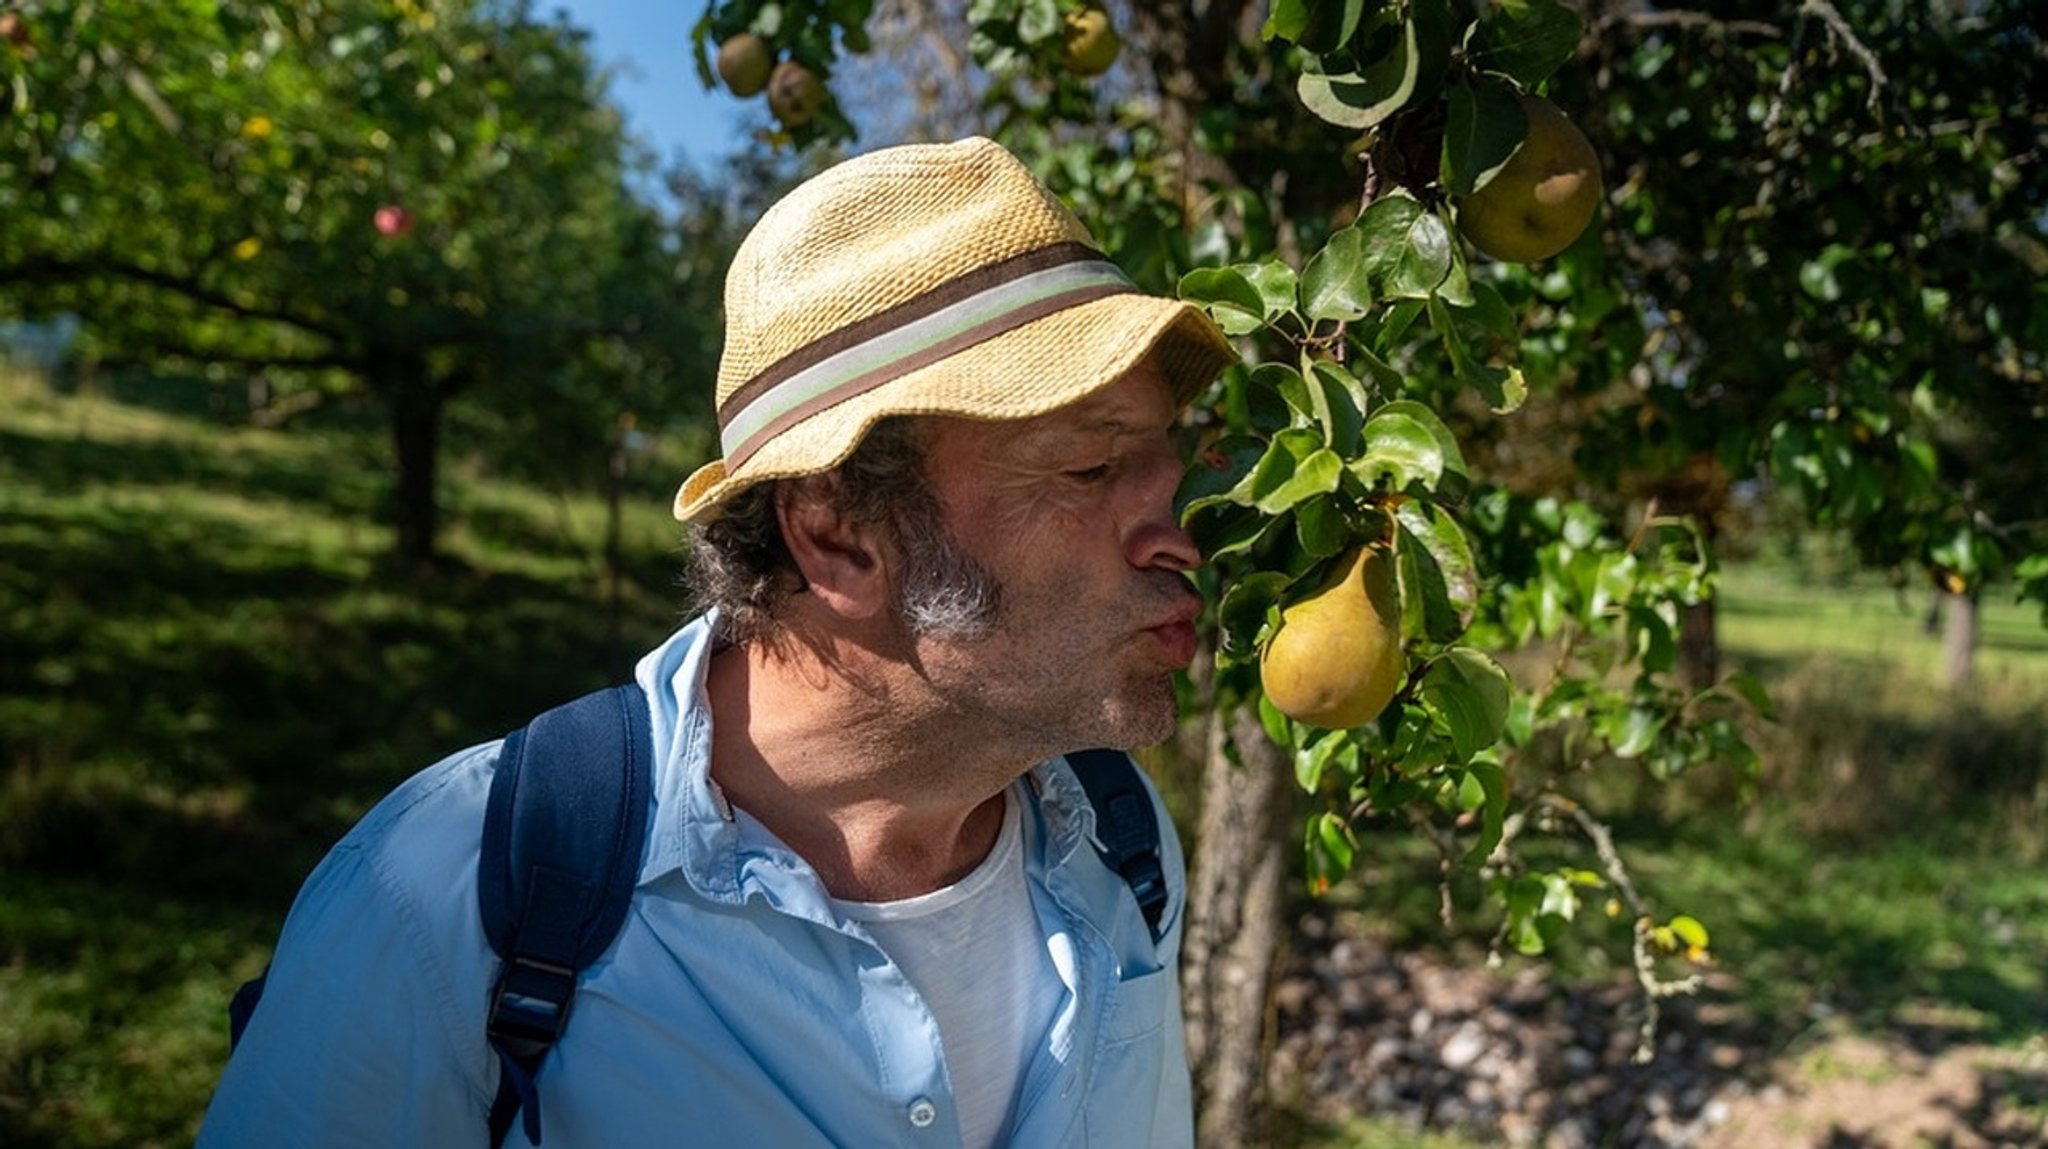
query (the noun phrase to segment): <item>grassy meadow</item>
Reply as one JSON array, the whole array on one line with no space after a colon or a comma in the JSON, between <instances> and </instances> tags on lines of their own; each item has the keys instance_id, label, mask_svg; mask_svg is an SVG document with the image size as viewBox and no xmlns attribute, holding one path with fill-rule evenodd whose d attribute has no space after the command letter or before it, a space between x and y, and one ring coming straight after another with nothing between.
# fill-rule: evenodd
<instances>
[{"instance_id":1,"label":"grassy meadow","mask_svg":"<svg viewBox=\"0 0 2048 1149\"><path fill-rule=\"evenodd\" d=\"M497 473L451 428L444 475L447 563L426 575L386 567L384 443L366 416L280 432L249 429L214 414L207 384L55 390L37 377L0 368L0 1146L90 1148L188 1145L226 1053L224 1002L236 984L259 970L296 885L329 843L391 784L449 751L500 733L554 702L616 679L678 619L683 597L667 496L687 463L685 447L663 442L634 461L617 598L604 559L605 505L593 492ZM1755 802L1708 778L1620 818L1616 829L1648 894L1711 922L1716 952L1759 1012L1784 1019L1789 1039L1823 1012L1878 1029L1933 1005L1991 1042L2025 1042L2047 1016L2048 856L2048 639L2033 612L1987 603L1980 685L1960 699L1939 685L1939 640L1921 633L1919 610L1876 582L1776 561L1729 571L1722 611L1729 659L1760 674L1779 700L1781 719L1756 731L1767 762ZM1346 893L1400 944L1444 945L1429 882L1358 882ZM1360 1125L1345 1144L1446 1146ZM1604 973L1591 947L1565 959L1588 976Z\"/></svg>"}]
</instances>

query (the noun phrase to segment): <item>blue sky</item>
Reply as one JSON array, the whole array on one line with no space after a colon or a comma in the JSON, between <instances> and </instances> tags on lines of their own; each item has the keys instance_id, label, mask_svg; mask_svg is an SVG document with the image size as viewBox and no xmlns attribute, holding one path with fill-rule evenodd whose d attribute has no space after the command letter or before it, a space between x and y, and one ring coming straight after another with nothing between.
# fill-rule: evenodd
<instances>
[{"instance_id":1,"label":"blue sky","mask_svg":"<svg viewBox=\"0 0 2048 1149\"><path fill-rule=\"evenodd\" d=\"M744 141L746 129L742 112L748 107L718 87L706 92L698 78L689 43L690 30L705 10L702 0L538 0L538 12L564 11L572 23L590 31L592 57L611 72L610 94L625 112L630 129L652 147L657 157L666 163L680 151L699 167L709 167Z\"/></svg>"}]
</instances>

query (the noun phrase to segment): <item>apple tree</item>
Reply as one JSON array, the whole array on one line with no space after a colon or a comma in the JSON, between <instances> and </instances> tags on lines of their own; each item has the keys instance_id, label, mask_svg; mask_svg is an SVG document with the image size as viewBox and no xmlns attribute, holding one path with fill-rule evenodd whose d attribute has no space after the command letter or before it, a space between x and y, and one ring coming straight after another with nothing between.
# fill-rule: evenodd
<instances>
[{"instance_id":1,"label":"apple tree","mask_svg":"<svg viewBox=\"0 0 2048 1149\"><path fill-rule=\"evenodd\" d=\"M253 0L171 5L130 0L32 0L9 9L18 33L0 46L5 95L0 117L0 309L17 316L78 315L83 356L104 368L178 366L267 383L275 419L336 396L367 395L385 414L393 452L395 551L413 563L433 556L439 523L435 481L444 416L452 400L481 395L506 412L547 405L603 428L629 400L620 388L664 386L704 333L680 330L703 310L674 306L673 256L659 214L630 190L627 144L576 29L495 0L329 0L316 4ZM549 402L594 376L610 380L608 403Z\"/></svg>"}]
</instances>

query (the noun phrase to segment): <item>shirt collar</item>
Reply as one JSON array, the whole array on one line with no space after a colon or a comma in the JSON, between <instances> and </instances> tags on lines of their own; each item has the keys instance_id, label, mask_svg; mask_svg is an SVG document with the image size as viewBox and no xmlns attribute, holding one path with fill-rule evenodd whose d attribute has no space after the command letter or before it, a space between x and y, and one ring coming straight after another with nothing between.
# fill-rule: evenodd
<instances>
[{"instance_id":1,"label":"shirt collar","mask_svg":"<svg viewBox=\"0 0 2048 1149\"><path fill-rule=\"evenodd\" d=\"M713 900L736 903L745 899L744 876L758 872L759 850L746 847L732 811L710 775L712 718L706 682L711 656L727 644L716 610L696 617L639 660L634 677L648 696L655 752L654 803L648 846L640 877L643 884L678 872L700 893ZM1027 773L1046 827L1045 863L1060 866L1094 833L1094 812L1075 774L1062 757L1040 762Z\"/></svg>"}]
</instances>

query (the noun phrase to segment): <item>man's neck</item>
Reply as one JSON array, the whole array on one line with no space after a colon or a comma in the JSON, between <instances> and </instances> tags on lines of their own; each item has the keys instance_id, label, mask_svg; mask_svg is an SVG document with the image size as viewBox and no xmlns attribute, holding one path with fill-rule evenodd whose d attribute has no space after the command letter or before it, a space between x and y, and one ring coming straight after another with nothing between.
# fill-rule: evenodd
<instances>
[{"instance_id":1,"label":"man's neck","mask_svg":"<svg viewBox=\"0 0 2048 1149\"><path fill-rule=\"evenodd\" d=\"M989 854L1001 827L1003 787L1031 765L1028 754L1003 754L973 732L955 729L945 709L918 698L901 675L890 675L887 661L868 662L858 650L822 650L794 642L771 646L758 642L733 646L713 657L707 679L713 719L712 776L729 802L748 812L810 863L834 897L859 901L891 901L930 892L961 879Z\"/></svg>"}]
</instances>

